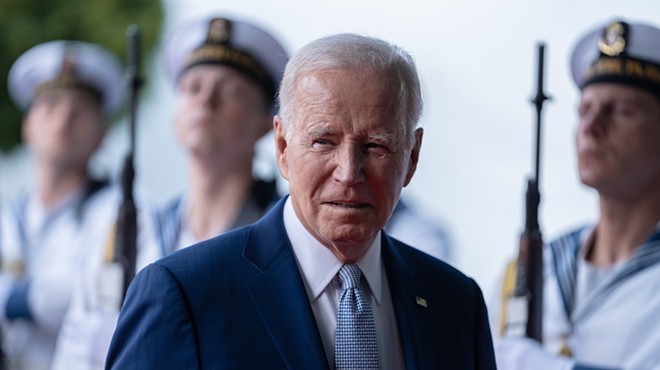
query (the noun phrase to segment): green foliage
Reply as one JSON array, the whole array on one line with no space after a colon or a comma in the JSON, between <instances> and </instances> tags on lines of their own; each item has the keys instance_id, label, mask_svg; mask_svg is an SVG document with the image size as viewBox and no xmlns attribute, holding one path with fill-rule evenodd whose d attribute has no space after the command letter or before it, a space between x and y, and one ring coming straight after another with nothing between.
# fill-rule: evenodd
<instances>
[{"instance_id":1,"label":"green foliage","mask_svg":"<svg viewBox=\"0 0 660 370\"><path fill-rule=\"evenodd\" d=\"M7 76L13 62L24 52L33 46L44 42L61 39L77 40L98 43L108 48L125 61L127 56L127 47L126 28L132 24L139 24L141 31L142 55L146 56L156 43L159 36L163 15L161 0L0 0L0 151L9 151L20 143L20 129L22 114L13 104L8 96L7 85Z\"/></svg>"}]
</instances>

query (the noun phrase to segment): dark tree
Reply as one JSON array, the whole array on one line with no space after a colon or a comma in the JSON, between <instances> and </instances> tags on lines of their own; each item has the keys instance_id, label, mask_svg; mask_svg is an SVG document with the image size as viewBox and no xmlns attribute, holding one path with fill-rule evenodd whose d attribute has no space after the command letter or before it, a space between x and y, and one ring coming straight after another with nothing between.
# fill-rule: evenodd
<instances>
[{"instance_id":1,"label":"dark tree","mask_svg":"<svg viewBox=\"0 0 660 370\"><path fill-rule=\"evenodd\" d=\"M12 64L23 52L40 43L61 39L79 40L101 44L115 53L122 61L126 61L126 28L132 24L137 24L141 27L144 49L143 53L152 49L159 37L163 14L161 0L0 0L0 151L8 151L21 143L20 130L22 114L11 102L7 89L7 75Z\"/></svg>"}]
</instances>

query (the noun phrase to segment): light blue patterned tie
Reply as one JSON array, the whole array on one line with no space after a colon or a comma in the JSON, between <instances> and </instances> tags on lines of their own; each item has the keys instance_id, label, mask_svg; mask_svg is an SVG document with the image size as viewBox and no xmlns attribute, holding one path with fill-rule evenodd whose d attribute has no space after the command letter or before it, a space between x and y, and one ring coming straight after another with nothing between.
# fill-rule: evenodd
<instances>
[{"instance_id":1,"label":"light blue patterned tie","mask_svg":"<svg viewBox=\"0 0 660 370\"><path fill-rule=\"evenodd\" d=\"M377 340L374 320L372 310L359 288L360 283L361 271L357 265L343 265L339 272L339 276L343 291L340 300L337 318L335 350L335 366L336 370L357 369L379 369Z\"/></svg>"}]
</instances>

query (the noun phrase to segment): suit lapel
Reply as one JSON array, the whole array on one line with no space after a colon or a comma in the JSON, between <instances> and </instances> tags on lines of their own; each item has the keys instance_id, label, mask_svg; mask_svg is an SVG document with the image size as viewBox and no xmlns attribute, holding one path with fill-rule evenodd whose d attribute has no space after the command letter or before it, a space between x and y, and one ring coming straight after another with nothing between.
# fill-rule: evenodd
<instances>
[{"instance_id":1,"label":"suit lapel","mask_svg":"<svg viewBox=\"0 0 660 370\"><path fill-rule=\"evenodd\" d=\"M395 248L393 240L383 233L382 246L382 254L397 321L399 334L401 341L407 370L428 368L425 359L430 354L434 354L431 341L432 335L430 326L432 305L440 303L429 301L427 291L414 277L413 273L416 267L414 261L401 254L400 248Z\"/></svg>"},{"instance_id":2,"label":"suit lapel","mask_svg":"<svg viewBox=\"0 0 660 370\"><path fill-rule=\"evenodd\" d=\"M246 283L246 288L263 323L270 335L272 341L289 369L328 369L328 364L323 346L313 313L297 266L289 240L284 228L282 213L285 197L254 227L244 252L244 257L262 272Z\"/></svg>"},{"instance_id":3,"label":"suit lapel","mask_svg":"<svg viewBox=\"0 0 660 370\"><path fill-rule=\"evenodd\" d=\"M265 327L288 368L292 369L302 368L329 369L328 363L318 329L288 237L285 232L282 215L285 197L260 221L255 225L245 249L243 256L262 272L246 283L246 287ZM440 303L427 300L429 295L424 287L414 278L415 264L413 260L404 255L393 240L383 233L382 251L385 268L392 298L407 369L411 370L427 368L426 359L433 351L431 327L431 310L439 309L433 305Z\"/></svg>"}]
</instances>

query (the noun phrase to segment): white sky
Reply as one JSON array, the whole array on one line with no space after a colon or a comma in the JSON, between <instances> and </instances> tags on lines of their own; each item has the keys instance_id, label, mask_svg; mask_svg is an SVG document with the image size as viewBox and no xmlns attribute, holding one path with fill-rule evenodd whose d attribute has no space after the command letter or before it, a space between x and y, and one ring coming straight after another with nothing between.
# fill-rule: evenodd
<instances>
[{"instance_id":1,"label":"white sky","mask_svg":"<svg viewBox=\"0 0 660 370\"><path fill-rule=\"evenodd\" d=\"M282 0L165 0L167 16L166 30L192 19L211 13L251 19L281 38L290 52L316 38L338 32L353 32L379 37L403 47L415 57L422 84L426 109L421 122L425 132L419 168L413 183L403 192L421 212L445 224L453 238L454 264L479 282L488 293L507 260L515 255L523 220L523 204L526 179L532 172L533 131L536 117L530 99L535 91L537 40L546 42L545 91L554 99L544 105L541 182L542 199L540 219L544 235L548 239L569 228L597 218L596 196L577 181L573 142L578 94L570 78L568 60L574 41L589 28L617 17L660 24L660 2L653 0L612 1L608 0L445 0L441 1L345 0L322 1ZM165 200L181 191L185 185L185 157L173 138L171 117L174 99L172 89L165 80L161 61L156 54L152 70L147 73L148 88L142 96L139 127L137 166L139 185L153 192L157 200ZM28 181L27 156L20 151L1 158L0 192L5 200ZM117 174L126 149L127 134L124 126L112 132L96 161L102 172ZM258 169L273 173L275 166L270 135L262 142Z\"/></svg>"}]
</instances>

